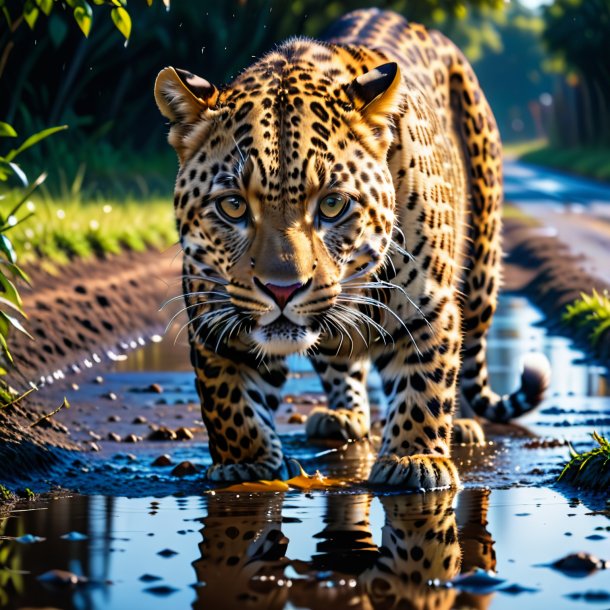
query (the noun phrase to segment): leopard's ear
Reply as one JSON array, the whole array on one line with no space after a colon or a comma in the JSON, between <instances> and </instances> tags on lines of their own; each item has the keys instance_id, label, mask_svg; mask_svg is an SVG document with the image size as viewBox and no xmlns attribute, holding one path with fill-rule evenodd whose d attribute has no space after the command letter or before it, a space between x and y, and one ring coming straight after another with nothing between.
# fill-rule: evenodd
<instances>
[{"instance_id":1,"label":"leopard's ear","mask_svg":"<svg viewBox=\"0 0 610 610\"><path fill-rule=\"evenodd\" d=\"M364 117L376 122L398 111L400 100L400 87L401 75L397 63L391 62L379 66L355 78L347 87L347 93L355 107Z\"/></svg>"},{"instance_id":2,"label":"leopard's ear","mask_svg":"<svg viewBox=\"0 0 610 610\"><path fill-rule=\"evenodd\" d=\"M171 123L168 140L171 146L176 150L181 164L192 154L201 143L210 127L211 121L205 119L207 114L212 115L211 109L218 103L219 93L217 88L206 80L183 70L179 70L169 67L162 70L156 79L154 93L157 104L161 112Z\"/></svg>"},{"instance_id":3,"label":"leopard's ear","mask_svg":"<svg viewBox=\"0 0 610 610\"><path fill-rule=\"evenodd\" d=\"M215 105L218 99L219 92L217 88L206 80L187 71L168 67L162 70L157 77L154 89L155 98L161 113L173 123L188 124L193 124L200 118L203 111Z\"/></svg>"}]
</instances>

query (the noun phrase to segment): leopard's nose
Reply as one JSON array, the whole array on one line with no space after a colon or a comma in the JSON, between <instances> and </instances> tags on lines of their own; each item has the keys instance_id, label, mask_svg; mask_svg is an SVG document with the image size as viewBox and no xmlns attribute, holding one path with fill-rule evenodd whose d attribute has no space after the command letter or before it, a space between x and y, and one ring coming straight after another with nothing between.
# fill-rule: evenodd
<instances>
[{"instance_id":1,"label":"leopard's nose","mask_svg":"<svg viewBox=\"0 0 610 610\"><path fill-rule=\"evenodd\" d=\"M293 298L295 294L309 285L311 280L305 283L298 282L282 285L271 283L264 283L257 278L253 278L255 283L264 292L271 296L281 310L283 310L289 301Z\"/></svg>"}]
</instances>

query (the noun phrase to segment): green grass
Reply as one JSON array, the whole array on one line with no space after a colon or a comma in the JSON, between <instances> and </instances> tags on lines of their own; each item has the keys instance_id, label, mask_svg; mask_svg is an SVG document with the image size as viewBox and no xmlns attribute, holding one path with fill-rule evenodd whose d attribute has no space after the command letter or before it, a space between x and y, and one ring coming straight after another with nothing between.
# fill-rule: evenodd
<instances>
[{"instance_id":1,"label":"green grass","mask_svg":"<svg viewBox=\"0 0 610 610\"><path fill-rule=\"evenodd\" d=\"M579 454L572 449L570 459L559 476L558 480L577 486L593 490L606 491L610 488L610 441L597 433L593 431L592 436L594 440L598 445L589 451Z\"/></svg>"},{"instance_id":2,"label":"green grass","mask_svg":"<svg viewBox=\"0 0 610 610\"><path fill-rule=\"evenodd\" d=\"M610 298L607 290L601 294L594 290L591 294L581 293L581 297L571 304L567 305L566 310L561 319L569 325L579 329L583 329L588 332L588 337L591 345L595 348L601 345L606 337L610 337Z\"/></svg>"},{"instance_id":3,"label":"green grass","mask_svg":"<svg viewBox=\"0 0 610 610\"><path fill-rule=\"evenodd\" d=\"M539 138L530 140L512 143L503 143L503 152L506 157L520 157L530 152L538 150L547 146L549 142L543 138Z\"/></svg>"},{"instance_id":4,"label":"green grass","mask_svg":"<svg viewBox=\"0 0 610 610\"><path fill-rule=\"evenodd\" d=\"M574 148L566 149L554 148L542 142L537 146L530 142L530 147L524 147L520 153L515 153L521 161L566 171L576 174L601 180L610 181L610 149L604 148Z\"/></svg>"},{"instance_id":5,"label":"green grass","mask_svg":"<svg viewBox=\"0 0 610 610\"><path fill-rule=\"evenodd\" d=\"M147 200L82 202L76 199L68 201L34 197L26 205L33 214L29 219L10 230L10 237L21 264L39 261L64 264L74 259L117 254L124 250L142 251L148 248L164 248L177 241L172 202L168 199L155 199Z\"/></svg>"}]
</instances>

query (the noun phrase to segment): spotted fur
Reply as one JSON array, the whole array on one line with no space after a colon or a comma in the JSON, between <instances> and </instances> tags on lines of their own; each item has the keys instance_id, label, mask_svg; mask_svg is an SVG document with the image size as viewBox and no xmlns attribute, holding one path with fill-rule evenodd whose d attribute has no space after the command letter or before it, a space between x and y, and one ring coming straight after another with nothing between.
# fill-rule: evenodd
<instances>
[{"instance_id":1,"label":"spotted fur","mask_svg":"<svg viewBox=\"0 0 610 610\"><path fill-rule=\"evenodd\" d=\"M462 413L502 421L535 407L548 381L544 363L526 367L520 391L501 398L490 389L485 358L486 335L495 309L500 278L500 237L502 189L501 146L494 119L470 66L456 47L441 34L407 22L397 14L373 9L351 12L335 24L324 42L298 38L289 40L253 64L222 90L190 73L167 68L158 76L155 92L160 111L171 120L169 140L181 159L174 200L184 259L184 288L194 368L214 464L208 474L214 480L266 478L283 473L283 456L272 418L286 374L283 357L294 352L309 354L329 396L329 408L315 410L306 428L310 437L362 438L370 430L365 378L371 361L380 373L389 405L381 447L370 481L420 489L458 485L458 475L449 457L458 385Z\"/></svg>"},{"instance_id":2,"label":"spotted fur","mask_svg":"<svg viewBox=\"0 0 610 610\"><path fill-rule=\"evenodd\" d=\"M326 498L326 512L319 531L311 531L316 547L310 559L302 558L302 550L283 526L281 494L263 494L257 497L236 497L226 494L208 495L206 516L203 520L202 541L199 546L201 557L193 562L198 581L205 584L197 588L196 608L225 608L280 609L288 605L300 608L316 608L331 605L338 608L400 608L449 610L453 608L488 608L494 594L460 592L458 588L433 585L450 581L462 573L478 569L489 571L496 569L494 542L486 526L490 490L464 490L458 494L450 490L425 494L391 494L380 498L385 518L381 531L381 543L378 548L370 519L372 496L368 494L329 494ZM321 578L327 578L334 585L327 588Z\"/></svg>"}]
</instances>

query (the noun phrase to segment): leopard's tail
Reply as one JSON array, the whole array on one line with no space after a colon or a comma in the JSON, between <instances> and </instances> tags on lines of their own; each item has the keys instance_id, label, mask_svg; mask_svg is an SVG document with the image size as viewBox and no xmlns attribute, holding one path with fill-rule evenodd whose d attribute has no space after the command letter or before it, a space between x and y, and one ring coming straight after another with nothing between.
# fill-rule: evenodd
<instances>
[{"instance_id":1,"label":"leopard's tail","mask_svg":"<svg viewBox=\"0 0 610 610\"><path fill-rule=\"evenodd\" d=\"M462 407L466 406L466 411L471 410L474 414L493 422L505 422L523 415L538 406L541 402L550 383L551 369L548 359L542 353L530 353L524 357L523 362L520 388L511 394L500 395L496 394L486 385L473 394L472 389L479 386L461 387L461 393Z\"/></svg>"}]
</instances>

